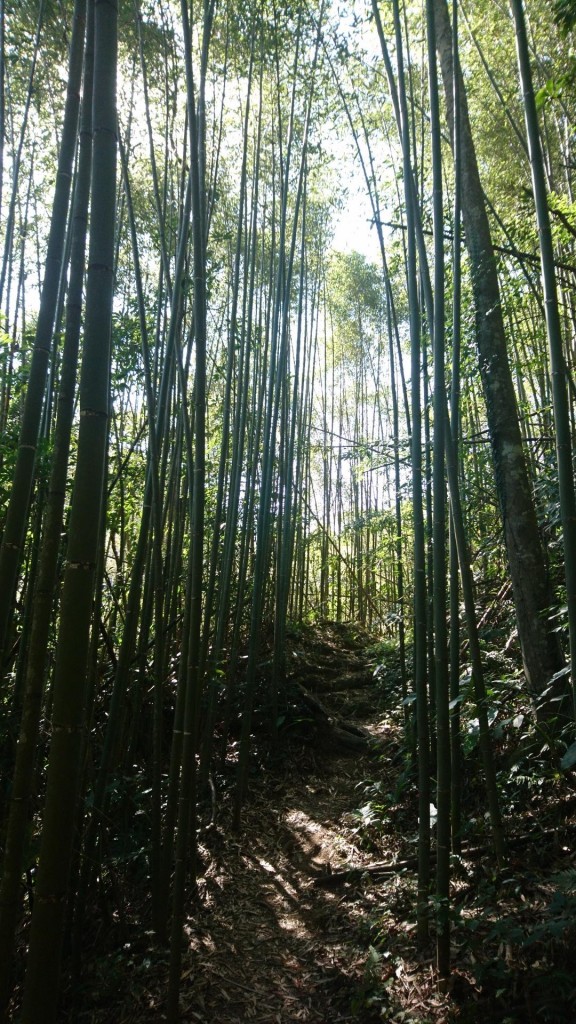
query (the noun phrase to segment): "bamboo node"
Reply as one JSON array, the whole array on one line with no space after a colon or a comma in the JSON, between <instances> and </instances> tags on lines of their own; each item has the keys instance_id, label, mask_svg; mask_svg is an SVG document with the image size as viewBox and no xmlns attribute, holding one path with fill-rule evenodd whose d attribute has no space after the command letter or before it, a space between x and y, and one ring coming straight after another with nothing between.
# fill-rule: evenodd
<instances>
[{"instance_id":1,"label":"bamboo node","mask_svg":"<svg viewBox=\"0 0 576 1024\"><path fill-rule=\"evenodd\" d=\"M106 419L108 415L108 412L103 410L97 410L88 408L86 409L82 409L80 413L80 417L88 417L101 418Z\"/></svg>"}]
</instances>

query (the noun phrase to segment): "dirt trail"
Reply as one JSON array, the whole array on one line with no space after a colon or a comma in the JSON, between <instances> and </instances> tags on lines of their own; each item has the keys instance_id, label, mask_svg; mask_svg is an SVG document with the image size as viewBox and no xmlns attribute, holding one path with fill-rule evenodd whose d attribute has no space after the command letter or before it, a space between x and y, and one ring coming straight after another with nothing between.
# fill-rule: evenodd
<instances>
[{"instance_id":1,"label":"dirt trail","mask_svg":"<svg viewBox=\"0 0 576 1024\"><path fill-rule=\"evenodd\" d=\"M383 667L370 662L368 638L350 630L324 624L288 637L289 700L283 714L277 751L257 726L251 755L249 791L239 833L232 831L232 810L239 744L231 740L226 763L214 777L215 806L207 806L200 836L201 865L197 895L190 898L182 963L181 1014L182 1024L291 1024L301 1021L311 1024L479 1024L524 1024L573 1021L576 995L573 957L576 862L573 849L575 795L571 778L533 776L507 785L517 833L509 835L511 857L504 873L495 873L490 847L479 759L469 752L465 778L470 826L464 853L455 865L451 894L454 908L453 965L449 994L438 994L433 945L417 950L415 914L416 886L417 791L406 758L401 696L391 650ZM62 1024L154 1024L164 1021L170 956L151 931L144 858L139 856L121 881L112 870L105 880L114 898L109 908L104 885L89 933L81 981L64 994ZM269 660L263 660L260 699L266 701ZM513 755L521 765L522 751L499 750L501 769Z\"/></svg>"},{"instance_id":2,"label":"dirt trail","mask_svg":"<svg viewBox=\"0 0 576 1024\"><path fill-rule=\"evenodd\" d=\"M240 836L232 836L224 824L205 838L209 865L200 887L202 910L190 923L190 946L187 953L183 987L183 1019L192 1021L269 1024L302 1021L330 1024L353 1020L382 1020L362 1002L367 958L365 914L376 909L376 890L342 889L331 891L316 883L319 877L350 864L359 865L371 859L355 845L353 812L363 800L356 786L381 769L369 755L330 746L320 727L316 742L293 746L282 775L253 777ZM380 719L368 686L374 672L359 643L346 645L340 635L323 633L323 641L305 650L295 642L291 651L292 672L302 686L314 686L328 712L382 736L387 723ZM358 687L347 689L342 681L354 677Z\"/></svg>"},{"instance_id":3,"label":"dirt trail","mask_svg":"<svg viewBox=\"0 0 576 1024\"><path fill-rule=\"evenodd\" d=\"M332 626L289 640L289 677L295 699L285 722L285 748L275 766L260 763L255 743L248 798L244 809L240 834L231 829L232 784L236 775L232 748L227 778L216 779L215 824L202 833L200 850L203 863L197 900L191 901L181 987L182 1022L209 1024L288 1024L300 1021L312 1024L374 1024L378 1021L410 1019L383 1015L383 986L388 976L394 981L395 1000L404 985L413 1005L419 962L399 964L370 949L388 884L360 878L333 886L321 884L333 872L411 853L402 834L406 824L392 814L388 836L380 825L373 849L357 842L358 810L366 801L366 787L371 780L391 786L391 761L397 751L396 726L384 710L384 698L366 650L366 638ZM75 1024L96 1024L113 1019L119 1024L137 1024L163 1020L168 971L167 952L154 946L151 933L141 946L124 947L120 991L94 993L101 1010L78 1015ZM133 964L134 989L125 991L126 958ZM350 736L360 738L360 748L348 747ZM110 961L100 976L111 982ZM322 714L316 715L315 701L321 702ZM398 802L397 815L405 813Z\"/></svg>"}]
</instances>

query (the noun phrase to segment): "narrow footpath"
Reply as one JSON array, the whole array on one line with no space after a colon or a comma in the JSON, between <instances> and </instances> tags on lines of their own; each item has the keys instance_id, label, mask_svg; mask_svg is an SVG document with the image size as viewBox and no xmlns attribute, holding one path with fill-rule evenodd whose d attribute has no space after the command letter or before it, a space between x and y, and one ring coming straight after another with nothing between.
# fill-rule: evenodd
<instances>
[{"instance_id":1,"label":"narrow footpath","mask_svg":"<svg viewBox=\"0 0 576 1024\"><path fill-rule=\"evenodd\" d=\"M353 880L340 879L339 872L385 860L394 861L414 851L400 836L412 836L415 826L406 810L406 791L394 804L393 787L402 767L397 754L401 714L394 721L385 710L385 670L370 656L367 636L335 625L289 637L289 677L295 701L281 728L284 750L276 764L260 763L256 744L240 834L231 830L231 790L215 778L215 822L201 834L201 852L204 869L186 929L190 941L184 956L181 993L182 1021L206 1024L287 1024L298 1021L322 1024L381 1022L387 1001L386 984L393 979L395 1005L402 1007L401 991L414 1010L417 976L421 977L422 961L402 961L380 950L382 905L390 902L390 875L375 879L356 870ZM75 1020L98 1024L114 1020L119 1024L162 1021L168 969L166 952L157 949L149 932L148 947L135 945L125 951L124 963L133 961L133 987L112 990L110 963L86 983L92 998ZM387 822L377 821L373 805L386 799L390 813ZM234 780L234 743L230 752L229 781Z\"/></svg>"},{"instance_id":2,"label":"narrow footpath","mask_svg":"<svg viewBox=\"0 0 576 1024\"><path fill-rule=\"evenodd\" d=\"M505 878L497 878L485 830L482 783L475 773L468 781L478 796L477 837L454 866L453 904L460 921L454 929L454 968L448 994L440 994L436 985L433 945L419 951L416 944L416 880L417 792L405 759L402 698L393 655L387 665L362 631L327 624L290 635L288 657L291 700L282 717L277 757L255 735L248 796L239 833L231 830L233 789L238 742L230 741L227 762L214 778L212 807L207 806L200 842L201 868L197 897L190 901L181 987L182 1024L292 1024L300 1021L312 1024L475 1024L482 1022L517 1024L563 1021L576 993L567 945L576 865L566 838L574 826L572 790L539 789L520 824L519 857L512 860ZM168 956L132 908L132 926L123 950L87 963L78 1011L67 1020L82 1024L146 1024L163 1021L168 978ZM529 841L536 817L545 822L563 821L562 828L543 828L538 843ZM548 971L566 982L545 988Z\"/></svg>"}]
</instances>

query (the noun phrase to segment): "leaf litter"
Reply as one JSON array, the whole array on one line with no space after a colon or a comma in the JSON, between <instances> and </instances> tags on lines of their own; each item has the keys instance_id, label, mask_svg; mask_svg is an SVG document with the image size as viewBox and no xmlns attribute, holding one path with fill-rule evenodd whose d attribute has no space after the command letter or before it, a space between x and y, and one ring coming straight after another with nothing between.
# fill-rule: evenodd
<instances>
[{"instance_id":1,"label":"leaf litter","mask_svg":"<svg viewBox=\"0 0 576 1024\"><path fill-rule=\"evenodd\" d=\"M357 676L361 669L375 680L370 690L342 692L327 682L321 699L336 715L348 715L375 737L376 745L367 754L332 746L323 737L292 732L281 759L263 765L256 755L240 834L232 831L232 788L219 780L215 823L201 835L202 873L188 909L181 981L181 1021L205 1024L289 1024L300 1020L309 1024L373 1024L383 1021L399 1024L473 1024L478 1021L500 1024L569 1021L576 994L572 949L576 929L569 916L576 908L576 864L568 836L573 838L575 801L569 780L541 787L518 816L518 830L532 829L540 814L560 823L543 842L514 845L506 876L496 878L480 812L474 856L463 855L454 865L453 974L446 993L438 992L433 947L417 950L415 933L417 793L404 764L402 702L390 703L381 673L374 674L363 635L344 646L335 630L325 629L299 641L291 665L312 665L317 678ZM76 1022L134 1024L163 1020L168 973L168 953L148 935L144 956L139 957L137 941L113 960L119 985L98 986L110 973L111 955L87 964L81 1004L69 1019ZM545 977L551 978L555 993L542 1000ZM337 661L338 673L322 670Z\"/></svg>"}]
</instances>

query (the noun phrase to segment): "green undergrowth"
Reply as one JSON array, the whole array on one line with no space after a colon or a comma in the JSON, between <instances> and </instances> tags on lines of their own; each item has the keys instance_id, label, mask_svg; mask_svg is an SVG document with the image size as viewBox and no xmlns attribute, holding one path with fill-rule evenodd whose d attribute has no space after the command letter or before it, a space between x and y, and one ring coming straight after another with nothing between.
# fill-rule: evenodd
<instances>
[{"instance_id":1,"label":"green undergrowth","mask_svg":"<svg viewBox=\"0 0 576 1024\"><path fill-rule=\"evenodd\" d=\"M378 909L365 916L362 938L366 948L367 975L361 998L372 1011L378 1005L383 1019L404 1024L455 1021L470 1024L483 1020L496 1024L523 1024L534 1021L556 1024L573 1019L576 1002L576 972L573 951L576 946L576 865L573 854L576 827L574 774L569 755L559 760L570 740L553 745L536 724L534 710L527 698L520 671L508 654L487 648L487 709L509 851L507 862L499 871L493 852L479 747L478 712L471 692L469 674L464 669L460 683L460 699L452 705L460 715L462 820L461 855L453 856L451 896L452 971L447 997L437 994L434 966L434 895L430 895L430 947L418 950L416 944L417 789L411 742L411 702L399 700L399 672L385 702L396 736L395 756L386 756L357 787L357 804L348 821L358 847L375 861L398 862L399 867L382 878L365 875L360 883L366 888L379 885ZM391 668L395 654L384 646L374 646L375 659ZM431 847L435 849L435 806L431 805Z\"/></svg>"}]
</instances>

